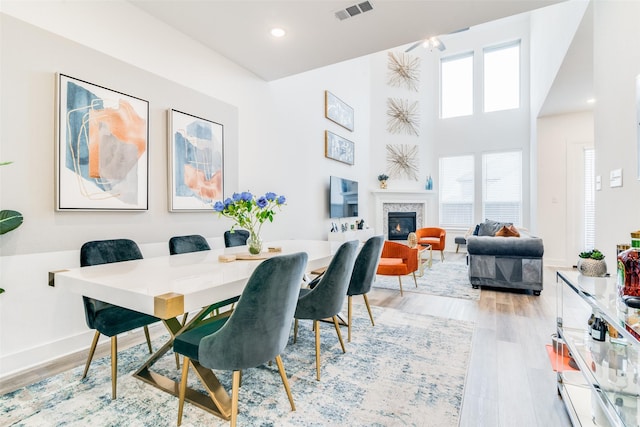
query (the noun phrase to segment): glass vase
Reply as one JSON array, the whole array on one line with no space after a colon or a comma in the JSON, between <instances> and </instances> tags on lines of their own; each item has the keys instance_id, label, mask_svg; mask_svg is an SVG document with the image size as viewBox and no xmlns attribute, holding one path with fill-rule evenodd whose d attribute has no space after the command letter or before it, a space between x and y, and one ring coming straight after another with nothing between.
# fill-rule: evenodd
<instances>
[{"instance_id":1,"label":"glass vase","mask_svg":"<svg viewBox=\"0 0 640 427\"><path fill-rule=\"evenodd\" d=\"M250 254L256 255L260 253L262 249L263 242L259 235L253 232L251 232L249 237L246 242L249 250Z\"/></svg>"}]
</instances>

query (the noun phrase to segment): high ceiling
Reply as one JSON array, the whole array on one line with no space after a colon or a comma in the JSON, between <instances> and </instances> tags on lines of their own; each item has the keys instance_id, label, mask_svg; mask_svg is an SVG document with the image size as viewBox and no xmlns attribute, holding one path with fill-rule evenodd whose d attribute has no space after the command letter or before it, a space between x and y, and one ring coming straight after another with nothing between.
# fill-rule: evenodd
<instances>
[{"instance_id":1,"label":"high ceiling","mask_svg":"<svg viewBox=\"0 0 640 427\"><path fill-rule=\"evenodd\" d=\"M393 48L494 20L558 3L564 0L370 0L371 10L350 16L345 9L368 0L290 0L286 1L249 0L128 0L149 14L247 69L267 81L274 80L346 60ZM589 109L584 103L592 94L592 37L591 18L586 18L580 27L540 115L545 115ZM268 33L275 27L283 28L288 34L278 40ZM336 17L336 11L349 18L341 20Z\"/></svg>"},{"instance_id":2,"label":"high ceiling","mask_svg":"<svg viewBox=\"0 0 640 427\"><path fill-rule=\"evenodd\" d=\"M196 0L129 0L138 7L268 81L277 79L342 61L389 49L410 43L560 2L559 0L368 0L373 9L342 20L336 18L335 13L367 0L323 1L301 0L294 1ZM277 40L268 33L273 27L282 27L288 34Z\"/></svg>"}]
</instances>

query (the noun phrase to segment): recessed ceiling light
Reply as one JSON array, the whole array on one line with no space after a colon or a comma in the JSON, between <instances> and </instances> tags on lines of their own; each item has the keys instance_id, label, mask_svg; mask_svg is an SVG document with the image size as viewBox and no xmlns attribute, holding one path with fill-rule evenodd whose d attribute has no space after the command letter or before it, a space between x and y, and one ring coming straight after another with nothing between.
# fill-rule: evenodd
<instances>
[{"instance_id":1,"label":"recessed ceiling light","mask_svg":"<svg viewBox=\"0 0 640 427\"><path fill-rule=\"evenodd\" d=\"M285 36L286 34L285 30L281 28L276 28L278 27L271 29L271 31L270 32L272 36L278 38Z\"/></svg>"},{"instance_id":2,"label":"recessed ceiling light","mask_svg":"<svg viewBox=\"0 0 640 427\"><path fill-rule=\"evenodd\" d=\"M592 104L594 104L596 100L593 98L591 98L587 100L587 103Z\"/></svg>"}]
</instances>

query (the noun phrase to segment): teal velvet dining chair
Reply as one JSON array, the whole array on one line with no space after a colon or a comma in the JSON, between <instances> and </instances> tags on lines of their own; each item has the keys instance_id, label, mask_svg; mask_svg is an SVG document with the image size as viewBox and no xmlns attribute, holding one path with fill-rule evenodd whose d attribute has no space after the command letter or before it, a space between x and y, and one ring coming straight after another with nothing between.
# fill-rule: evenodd
<instances>
[{"instance_id":1,"label":"teal velvet dining chair","mask_svg":"<svg viewBox=\"0 0 640 427\"><path fill-rule=\"evenodd\" d=\"M182 236L177 236L171 237L168 244L170 253L172 255L210 250L210 246L205 238L200 235L186 235Z\"/></svg>"},{"instance_id":2,"label":"teal velvet dining chair","mask_svg":"<svg viewBox=\"0 0 640 427\"><path fill-rule=\"evenodd\" d=\"M340 246L320 280L314 288L301 288L294 316L294 344L297 340L298 319L312 320L315 333L316 376L318 381L320 380L320 334L319 321L325 319L332 319L344 354L346 351L341 334L337 316L342 308L353 269L359 241L353 240L344 243Z\"/></svg>"},{"instance_id":3,"label":"teal velvet dining chair","mask_svg":"<svg viewBox=\"0 0 640 427\"><path fill-rule=\"evenodd\" d=\"M96 330L89 352L82 378L86 377L101 334L111 338L111 364L112 386L112 399L116 399L117 373L117 335L126 332L143 327L149 351L152 354L148 325L160 321L159 318L85 296L83 298L87 327ZM141 259L143 258L140 249L134 241L127 239L115 239L85 242L82 246L80 252L80 263L82 267Z\"/></svg>"},{"instance_id":4,"label":"teal velvet dining chair","mask_svg":"<svg viewBox=\"0 0 640 427\"><path fill-rule=\"evenodd\" d=\"M246 242L250 235L249 231L241 229L235 229L234 231L228 230L224 232L224 237L225 247L233 247L246 245Z\"/></svg>"},{"instance_id":5,"label":"teal velvet dining chair","mask_svg":"<svg viewBox=\"0 0 640 427\"><path fill-rule=\"evenodd\" d=\"M308 258L306 253L300 253L278 256L265 260L257 266L248 281L233 312L229 317L205 320L202 324L177 336L174 341L173 347L175 352L184 356L184 360L179 392L178 425L182 423L182 418L188 374L190 365L204 382L208 375L202 375L202 368L233 371L232 382L231 408L219 408L222 415L231 420L231 426L236 426L238 410L238 397L241 370L256 367L275 359L292 411L296 409L280 355L287 343L296 306L300 285ZM203 384L211 397L215 401L215 392L207 384Z\"/></svg>"},{"instance_id":6,"label":"teal velvet dining chair","mask_svg":"<svg viewBox=\"0 0 640 427\"><path fill-rule=\"evenodd\" d=\"M369 238L362 247L356 258L353 270L347 291L348 307L348 341L351 342L352 318L352 297L358 295L362 295L372 324L375 325L367 294L370 290L374 281L378 264L380 259L384 242L384 237L380 235Z\"/></svg>"}]
</instances>

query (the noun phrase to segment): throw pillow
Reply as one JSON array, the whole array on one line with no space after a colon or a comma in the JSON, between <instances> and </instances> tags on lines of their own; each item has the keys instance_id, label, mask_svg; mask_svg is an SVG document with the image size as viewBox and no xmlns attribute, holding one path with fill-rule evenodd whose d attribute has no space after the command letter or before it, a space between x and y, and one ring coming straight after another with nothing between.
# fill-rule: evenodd
<instances>
[{"instance_id":1,"label":"throw pillow","mask_svg":"<svg viewBox=\"0 0 640 427\"><path fill-rule=\"evenodd\" d=\"M518 231L515 226L511 225L504 225L500 230L496 232L495 236L512 237L520 237L520 235Z\"/></svg>"},{"instance_id":2,"label":"throw pillow","mask_svg":"<svg viewBox=\"0 0 640 427\"><path fill-rule=\"evenodd\" d=\"M478 233L478 236L495 236L497 231L501 229L501 228L506 225L508 226L513 224L511 223L507 223L486 219L482 224L481 222Z\"/></svg>"}]
</instances>

